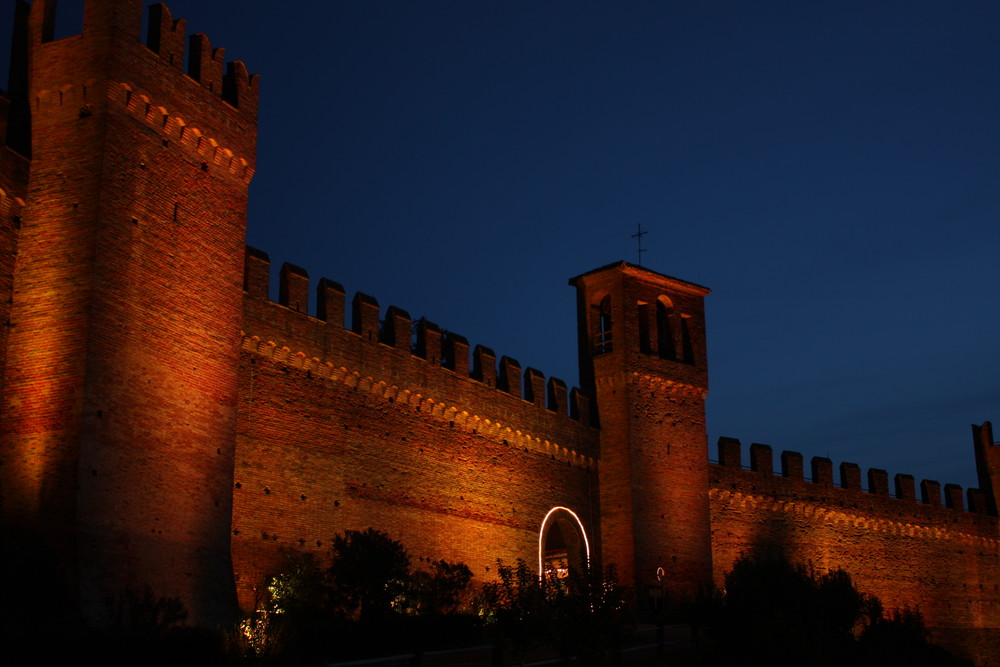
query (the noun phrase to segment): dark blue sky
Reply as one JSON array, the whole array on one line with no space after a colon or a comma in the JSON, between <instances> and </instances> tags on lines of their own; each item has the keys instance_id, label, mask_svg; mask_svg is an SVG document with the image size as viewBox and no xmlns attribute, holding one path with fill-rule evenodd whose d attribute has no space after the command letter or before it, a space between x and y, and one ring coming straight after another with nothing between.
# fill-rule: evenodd
<instances>
[{"instance_id":1,"label":"dark blue sky","mask_svg":"<svg viewBox=\"0 0 1000 667\"><path fill-rule=\"evenodd\" d=\"M268 252L276 267L285 260L411 312L554 376L576 383L575 303L567 278L619 259L635 260L635 226L646 228L644 265L713 288L707 300L710 374L708 417L712 457L720 434L862 465L975 486L969 423L1000 418L1000 311L998 304L1000 229L1000 2L955 2L757 2L353 1L174 0L173 13L262 76L258 172L252 185L248 242Z\"/></svg>"}]
</instances>

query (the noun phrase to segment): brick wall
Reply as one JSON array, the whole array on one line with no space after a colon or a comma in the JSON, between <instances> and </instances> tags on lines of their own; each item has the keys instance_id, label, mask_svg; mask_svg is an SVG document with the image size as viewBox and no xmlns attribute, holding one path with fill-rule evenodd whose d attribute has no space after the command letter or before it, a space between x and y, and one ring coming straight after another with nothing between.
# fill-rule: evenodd
<instances>
[{"instance_id":1,"label":"brick wall","mask_svg":"<svg viewBox=\"0 0 1000 667\"><path fill-rule=\"evenodd\" d=\"M978 658L977 664L997 664L998 654L975 647L988 628L1000 628L1000 543L997 518L963 510L961 490L949 484L946 504L936 483L922 485L927 494L919 503L912 493L912 477L898 476L900 497L890 495L887 475L881 470L873 470L866 490L861 487L860 470L851 464L844 464L836 478L829 460L817 458L811 482L802 476L801 457L786 452L787 477L774 475L769 467L771 451L755 444L754 470L742 470L738 440L723 439L718 457L724 464L710 466L713 567L717 586L741 554L777 552L820 573L840 568L850 574L861 591L878 596L888 608L918 608L927 623L950 647Z\"/></svg>"},{"instance_id":2,"label":"brick wall","mask_svg":"<svg viewBox=\"0 0 1000 667\"><path fill-rule=\"evenodd\" d=\"M241 66L234 66L229 87L212 85L223 68L201 80L181 72L185 28L162 7L151 10L150 31L159 51L139 43L142 3L135 0L92 0L86 4L85 33L49 42L46 18L54 3L39 0L31 6L28 24L31 53L28 93L32 109L33 153L15 274L8 356L19 360L7 373L2 422L4 487L14 500L4 505L5 518L40 531L75 576L85 612L99 619L107 597L149 585L157 595L180 596L196 623L227 623L236 607L228 553L247 188L255 152L256 102L254 84Z\"/></svg>"},{"instance_id":3,"label":"brick wall","mask_svg":"<svg viewBox=\"0 0 1000 667\"><path fill-rule=\"evenodd\" d=\"M8 137L8 119L10 112L10 100L0 94L0 396L4 383L8 335L13 288L14 269L21 222L22 209L27 193L29 159L7 145L3 145L3 141L18 143L17 137Z\"/></svg>"},{"instance_id":4,"label":"brick wall","mask_svg":"<svg viewBox=\"0 0 1000 667\"><path fill-rule=\"evenodd\" d=\"M251 606L258 587L280 566L283 549L310 551L326 557L333 534L372 527L383 530L404 544L416 561L442 558L467 562L479 582L490 579L497 558L537 563L539 529L549 509L566 506L579 515L592 543L598 534L596 501L596 430L569 416L565 400L541 405L512 394L521 390L519 377L507 392L410 352L410 323L400 309L386 309L405 336L369 336L359 322L360 332L310 316L296 307L294 280L285 270L282 305L268 301L260 284L246 296L234 494L233 556L241 605ZM480 374L495 378L496 368L487 368L482 355ZM535 371L526 374L529 385L541 376Z\"/></svg>"},{"instance_id":5,"label":"brick wall","mask_svg":"<svg viewBox=\"0 0 1000 667\"><path fill-rule=\"evenodd\" d=\"M742 553L777 549L820 572L840 567L890 607L918 606L938 638L994 665L1000 616L1000 548L992 482L1000 455L985 424L977 432L982 491L969 491L967 512L960 488L899 476L869 470L866 491L858 466L842 464L838 484L832 462L815 458L807 481L801 456L785 452L778 477L769 447L754 445L747 472L738 440L720 441L719 466L706 461L704 401L708 384L703 302L707 289L622 262L577 277L582 392L452 333L359 293L348 304L341 285L326 279L317 282L317 311L308 313L310 282L305 270L286 264L279 277L279 303L268 300L270 266L265 254L244 249L247 190L255 165L257 82L238 61L224 71L220 53L159 5L150 10L149 46L140 44L141 0L89 0L84 34L50 41L51 0L19 8L32 58L14 56L13 102L0 98L0 129L18 150L0 148L0 324L0 441L0 481L6 549L38 539L59 555L87 610L97 616L109 595L148 585L159 595L181 596L196 623L215 624L230 619L236 596L249 609L288 549L326 555L333 534L375 527L404 542L417 563L440 557L469 563L479 581L491 578L496 558L537 560L540 524L553 507L567 507L581 518L596 560L617 564L626 584L649 586L662 566L672 596L688 595L714 575L717 584ZM598 351L595 338L603 297L609 297L607 341ZM33 133L29 166L23 113L30 106Z\"/></svg>"}]
</instances>

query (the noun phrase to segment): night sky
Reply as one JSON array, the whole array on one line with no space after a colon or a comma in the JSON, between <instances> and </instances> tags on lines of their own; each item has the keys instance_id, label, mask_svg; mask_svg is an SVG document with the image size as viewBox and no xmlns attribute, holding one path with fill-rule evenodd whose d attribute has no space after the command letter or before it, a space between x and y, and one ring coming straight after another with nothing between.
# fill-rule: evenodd
<instances>
[{"instance_id":1,"label":"night sky","mask_svg":"<svg viewBox=\"0 0 1000 667\"><path fill-rule=\"evenodd\" d=\"M879 2L561 1L375 1L173 0L172 12L261 76L258 170L251 187L248 243L269 253L275 269L286 260L344 284L349 294L362 291L520 361L576 385L575 296L566 279L617 260L636 261L636 226L645 229L643 266L712 288L707 300L710 383L708 425L711 457L721 434L832 459L975 487L969 423L1000 419L1000 307L1000 224L1000 2ZM4 14L0 31L9 35L10 15Z\"/></svg>"}]
</instances>

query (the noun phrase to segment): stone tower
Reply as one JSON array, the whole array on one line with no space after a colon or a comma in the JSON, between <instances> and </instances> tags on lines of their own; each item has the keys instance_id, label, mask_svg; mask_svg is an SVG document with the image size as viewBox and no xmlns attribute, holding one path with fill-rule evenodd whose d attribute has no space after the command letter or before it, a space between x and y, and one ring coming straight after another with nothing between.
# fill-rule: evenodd
<instances>
[{"instance_id":1,"label":"stone tower","mask_svg":"<svg viewBox=\"0 0 1000 667\"><path fill-rule=\"evenodd\" d=\"M14 273L0 428L2 510L5 529L20 537L7 543L54 554L85 614L100 622L106 598L148 586L156 595L181 597L196 624L226 623L235 609L230 543L237 379L247 195L255 158L257 102L256 80L236 61L224 73L222 54L202 34L191 36L185 72L185 21L174 21L164 5L151 6L146 44L141 43L142 0L87 0L82 34L53 40L56 0L19 3L21 52L14 57L31 121L20 124L30 141L30 164Z\"/></svg>"},{"instance_id":2,"label":"stone tower","mask_svg":"<svg viewBox=\"0 0 1000 667\"><path fill-rule=\"evenodd\" d=\"M997 516L997 496L1000 484L1000 446L994 441L991 421L978 425L972 424L972 429L976 466L979 484L979 489L985 496L986 507L990 515Z\"/></svg>"},{"instance_id":3,"label":"stone tower","mask_svg":"<svg viewBox=\"0 0 1000 667\"><path fill-rule=\"evenodd\" d=\"M704 402L707 390L707 371L703 299L709 289L621 261L571 279L577 291L581 387L595 397L600 430L601 468L600 492L602 557L605 564L615 564L624 583L635 586L642 597L648 587L659 587L658 569L669 599L695 594L699 585L710 583L712 573L708 486L708 468Z\"/></svg>"}]
</instances>

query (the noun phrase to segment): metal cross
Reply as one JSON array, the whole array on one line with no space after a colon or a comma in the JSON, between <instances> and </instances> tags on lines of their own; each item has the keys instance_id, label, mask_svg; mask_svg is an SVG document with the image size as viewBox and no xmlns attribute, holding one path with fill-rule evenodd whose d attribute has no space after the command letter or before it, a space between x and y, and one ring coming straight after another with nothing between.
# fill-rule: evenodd
<instances>
[{"instance_id":1,"label":"metal cross","mask_svg":"<svg viewBox=\"0 0 1000 667\"><path fill-rule=\"evenodd\" d=\"M646 250L642 248L642 237L649 232L642 231L640 222L638 226L637 232L630 237L637 239L637 265L640 266L642 265L642 253L646 252Z\"/></svg>"}]
</instances>

